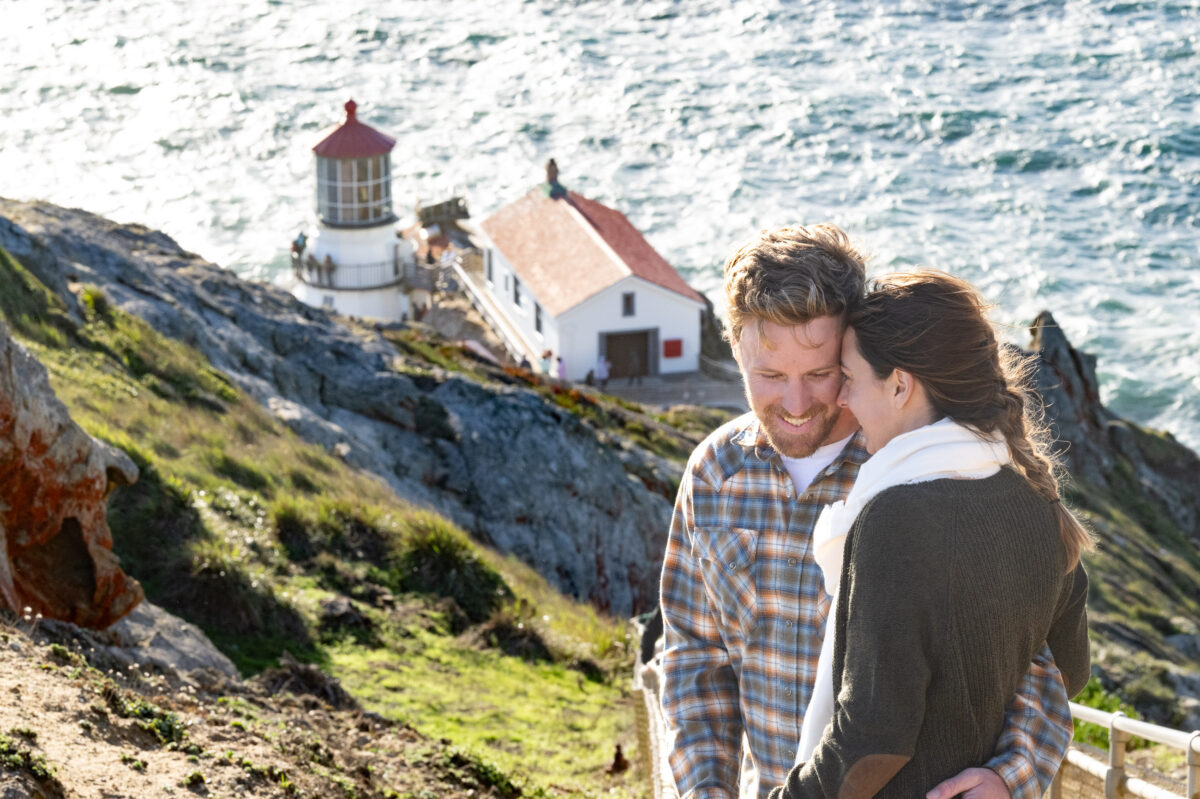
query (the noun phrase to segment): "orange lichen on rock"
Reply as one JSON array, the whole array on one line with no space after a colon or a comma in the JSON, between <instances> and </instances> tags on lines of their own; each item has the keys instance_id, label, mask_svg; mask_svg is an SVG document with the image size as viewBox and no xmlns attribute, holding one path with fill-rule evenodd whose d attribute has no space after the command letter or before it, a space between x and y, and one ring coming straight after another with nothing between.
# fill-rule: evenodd
<instances>
[{"instance_id":1,"label":"orange lichen on rock","mask_svg":"<svg viewBox=\"0 0 1200 799\"><path fill-rule=\"evenodd\" d=\"M112 536L106 520L106 499L112 486L132 484L137 478L137 468L125 453L88 435L72 419L49 385L45 368L10 336L6 327L0 323L0 544L0 600L14 611L35 613L93 628L107 627L132 610L144 598L141 586L122 571L112 549Z\"/></svg>"}]
</instances>

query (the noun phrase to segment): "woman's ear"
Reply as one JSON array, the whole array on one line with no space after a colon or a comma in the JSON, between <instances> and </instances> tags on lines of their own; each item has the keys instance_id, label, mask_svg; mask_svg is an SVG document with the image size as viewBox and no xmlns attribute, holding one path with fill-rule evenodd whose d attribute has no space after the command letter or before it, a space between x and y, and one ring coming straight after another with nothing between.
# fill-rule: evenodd
<instances>
[{"instance_id":1,"label":"woman's ear","mask_svg":"<svg viewBox=\"0 0 1200 799\"><path fill-rule=\"evenodd\" d=\"M894 369L888 379L887 384L888 395L892 401L894 408L903 408L911 402L919 389L919 383L912 374L900 369Z\"/></svg>"}]
</instances>

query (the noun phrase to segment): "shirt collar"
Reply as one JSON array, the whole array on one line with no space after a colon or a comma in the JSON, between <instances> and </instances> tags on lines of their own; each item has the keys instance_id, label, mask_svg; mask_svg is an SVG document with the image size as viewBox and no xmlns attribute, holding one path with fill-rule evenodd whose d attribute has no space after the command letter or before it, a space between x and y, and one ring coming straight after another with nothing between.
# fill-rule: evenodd
<instances>
[{"instance_id":1,"label":"shirt collar","mask_svg":"<svg viewBox=\"0 0 1200 799\"><path fill-rule=\"evenodd\" d=\"M777 458L777 452L768 440L765 430L758 418L751 413L749 422L733 439L736 443L763 461L771 461Z\"/></svg>"}]
</instances>

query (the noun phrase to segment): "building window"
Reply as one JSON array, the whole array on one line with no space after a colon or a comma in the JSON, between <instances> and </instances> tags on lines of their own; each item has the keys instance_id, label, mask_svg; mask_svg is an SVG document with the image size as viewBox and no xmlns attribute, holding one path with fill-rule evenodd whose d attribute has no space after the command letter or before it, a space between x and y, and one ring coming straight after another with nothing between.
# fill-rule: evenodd
<instances>
[{"instance_id":1,"label":"building window","mask_svg":"<svg viewBox=\"0 0 1200 799\"><path fill-rule=\"evenodd\" d=\"M514 276L513 283L513 291L512 296L514 305L520 308L521 302L520 285L518 280Z\"/></svg>"},{"instance_id":2,"label":"building window","mask_svg":"<svg viewBox=\"0 0 1200 799\"><path fill-rule=\"evenodd\" d=\"M542 320L542 310L539 304L535 302L534 306L535 314L535 330L539 333L543 333Z\"/></svg>"},{"instance_id":3,"label":"building window","mask_svg":"<svg viewBox=\"0 0 1200 799\"><path fill-rule=\"evenodd\" d=\"M317 212L325 222L336 225L359 226L378 224L392 219L390 153L367 158L351 159L337 159L317 157Z\"/></svg>"},{"instance_id":4,"label":"building window","mask_svg":"<svg viewBox=\"0 0 1200 799\"><path fill-rule=\"evenodd\" d=\"M494 285L494 277L493 268L492 251L489 249L485 251L485 264L486 280L490 285Z\"/></svg>"},{"instance_id":5,"label":"building window","mask_svg":"<svg viewBox=\"0 0 1200 799\"><path fill-rule=\"evenodd\" d=\"M635 316L635 296L633 292L622 293L622 316L627 317Z\"/></svg>"},{"instance_id":6,"label":"building window","mask_svg":"<svg viewBox=\"0 0 1200 799\"><path fill-rule=\"evenodd\" d=\"M675 358L682 357L683 345L682 339L668 339L663 341L663 358Z\"/></svg>"},{"instance_id":7,"label":"building window","mask_svg":"<svg viewBox=\"0 0 1200 799\"><path fill-rule=\"evenodd\" d=\"M332 309L335 307L334 296L332 295L323 295L322 304L323 307Z\"/></svg>"}]
</instances>

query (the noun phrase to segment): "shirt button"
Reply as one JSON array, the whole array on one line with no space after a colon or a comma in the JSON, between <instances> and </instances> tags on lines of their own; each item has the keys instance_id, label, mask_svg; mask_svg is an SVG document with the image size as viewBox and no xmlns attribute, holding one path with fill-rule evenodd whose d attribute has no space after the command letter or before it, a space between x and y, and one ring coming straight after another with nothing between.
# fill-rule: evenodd
<instances>
[{"instance_id":1,"label":"shirt button","mask_svg":"<svg viewBox=\"0 0 1200 799\"><path fill-rule=\"evenodd\" d=\"M736 570L736 563L734 562L730 562L727 567L731 570Z\"/></svg>"},{"instance_id":2,"label":"shirt button","mask_svg":"<svg viewBox=\"0 0 1200 799\"><path fill-rule=\"evenodd\" d=\"M788 562L790 564L789 565L793 566L797 565L798 561L796 558L790 558Z\"/></svg>"},{"instance_id":3,"label":"shirt button","mask_svg":"<svg viewBox=\"0 0 1200 799\"><path fill-rule=\"evenodd\" d=\"M792 696L793 692L790 688L789 689L785 689L784 694L785 696L790 697Z\"/></svg>"},{"instance_id":4,"label":"shirt button","mask_svg":"<svg viewBox=\"0 0 1200 799\"><path fill-rule=\"evenodd\" d=\"M793 623L790 619L785 622L785 626L788 628L792 628L793 627Z\"/></svg>"}]
</instances>

